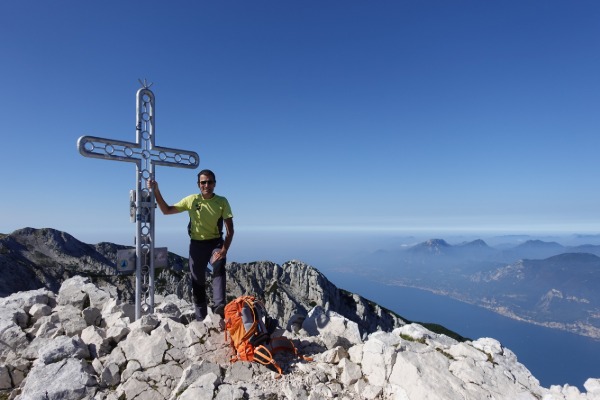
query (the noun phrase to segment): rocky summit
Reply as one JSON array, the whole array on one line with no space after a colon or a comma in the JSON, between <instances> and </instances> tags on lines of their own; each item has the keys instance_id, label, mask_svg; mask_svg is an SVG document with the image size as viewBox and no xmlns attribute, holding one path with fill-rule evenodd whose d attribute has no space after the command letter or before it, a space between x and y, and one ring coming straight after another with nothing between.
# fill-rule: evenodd
<instances>
[{"instance_id":1,"label":"rocky summit","mask_svg":"<svg viewBox=\"0 0 600 400\"><path fill-rule=\"evenodd\" d=\"M102 258L95 255L96 247L74 246L70 237L60 235L66 243L46 247L36 257L45 260L51 268L62 268L56 254L69 263L69 271L73 271L73 256L60 247L67 243L93 266L94 274L66 276L54 291L45 286L11 293L0 299L0 398L28 400L47 399L153 399L362 399L475 399L512 399L553 400L600 399L600 379L587 379L584 392L569 385L544 388L511 351L493 338L468 340L407 321L361 297L338 289L313 267L294 260L279 266L272 263L228 264L228 291L231 296L258 293L280 325L276 334L290 338L301 354L310 357L312 362L285 352L275 356L283 371L282 377L262 364L240 361L231 363L232 350L224 333L222 317L211 313L202 321L192 321L193 309L184 292L155 295L154 312L145 311L140 319L135 320L134 306L124 295L123 277L100 279ZM0 239L0 265L5 269L7 260L18 259L21 267L34 271L30 255L36 253L23 244L23 238L38 235L55 237L56 231L30 231ZM165 287L180 288L187 282L183 278L177 282L165 283ZM58 273L46 271L57 285Z\"/></svg>"},{"instance_id":2,"label":"rocky summit","mask_svg":"<svg viewBox=\"0 0 600 400\"><path fill-rule=\"evenodd\" d=\"M65 280L57 293L42 289L16 293L2 299L0 303L0 389L11 399L35 400L50 399L304 399L532 399L600 399L600 379L589 379L585 384L587 394L568 386L543 388L511 351L492 338L461 342L442 334L436 334L417 324L405 324L390 331L374 331L363 338L356 323L331 310L316 306L287 330L281 328L279 333L290 338L302 354L312 357L312 361L281 353L277 359L285 371L282 377L261 364L246 362L229 362L232 352L223 332L221 317L211 313L202 321L188 322L186 316L192 313L192 305L174 295L157 298L155 312L134 321L134 307L128 303L120 303L106 291L91 283L89 278L77 276Z\"/></svg>"}]
</instances>

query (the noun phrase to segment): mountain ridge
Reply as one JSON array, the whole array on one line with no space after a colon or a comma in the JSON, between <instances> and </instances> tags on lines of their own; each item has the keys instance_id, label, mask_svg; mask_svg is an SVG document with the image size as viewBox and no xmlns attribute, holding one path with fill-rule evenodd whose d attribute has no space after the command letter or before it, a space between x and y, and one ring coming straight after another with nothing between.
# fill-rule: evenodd
<instances>
[{"instance_id":1,"label":"mountain ridge","mask_svg":"<svg viewBox=\"0 0 600 400\"><path fill-rule=\"evenodd\" d=\"M116 266L116 250L131 247L104 242L94 245L85 244L67 233L50 228L22 228L0 238L0 272L5 275L10 272L12 280L4 280L0 286L0 297L21 291L43 288L57 291L64 279L77 275L90 276L95 283L109 284L115 287L114 295L121 301L134 302L135 276L118 274ZM278 302L294 304L287 311L294 313L299 311L306 313L312 302L316 302L346 316L358 323L363 332L379 329L389 330L404 322L401 318L389 310L383 308L358 295L341 290L327 280L325 276L312 267L306 270L311 272L304 276L291 276L283 270L286 265L305 264L298 261L290 261L280 266L268 261L248 263L228 263L228 299L241 295L246 291L257 293L272 281L287 282L291 295L284 290L280 290ZM192 298L189 274L181 266L187 266L187 259L169 252L168 264L177 267L157 270L155 278L157 295L174 294L190 302ZM320 287L317 297L303 295L304 288L291 285L295 280L302 283L311 290ZM369 321L362 313L356 313L358 309L374 309L378 317ZM207 285L208 298L212 298L211 277L209 273ZM19 279L24 274L28 279Z\"/></svg>"},{"instance_id":2,"label":"mountain ridge","mask_svg":"<svg viewBox=\"0 0 600 400\"><path fill-rule=\"evenodd\" d=\"M141 319L132 320L132 310L129 276L117 275L113 281L103 260L111 260L118 245L107 243L85 246L69 235L48 228L42 230L26 229L0 237L0 267L4 273L10 262L17 262L16 268L33 269L34 264L50 271L38 277L38 283L59 284L56 293L43 286L37 289L15 292L0 299L0 396L16 400L92 399L96 400L145 399L241 399L254 400L299 399L314 400L326 398L389 400L448 400L493 398L500 400L600 400L600 379L588 379L584 385L586 393L568 385L543 388L511 351L492 338L457 340L416 323L404 320L361 296L338 289L314 268L294 259L281 265L270 262L229 263L228 291L230 296L255 292L263 296L269 314L277 317L283 334L295 341L300 351L313 356L314 362L304 363L288 358L279 359L286 374L278 381L266 367L255 364L229 362L228 346L219 327L222 320L211 312L203 322L192 321L193 307L185 299L187 282L183 271L175 269L163 270L156 276L162 290L174 290L177 294L157 294L154 313L146 309ZM73 261L81 259L80 269L75 271ZM69 249L73 254L62 253L61 248Z\"/></svg>"}]
</instances>

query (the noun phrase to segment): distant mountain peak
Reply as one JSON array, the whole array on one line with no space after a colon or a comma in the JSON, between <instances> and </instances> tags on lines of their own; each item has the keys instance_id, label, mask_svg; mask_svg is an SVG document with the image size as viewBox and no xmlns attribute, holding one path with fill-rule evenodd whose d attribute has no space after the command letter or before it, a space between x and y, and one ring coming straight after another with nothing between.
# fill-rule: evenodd
<instances>
[{"instance_id":1,"label":"distant mountain peak","mask_svg":"<svg viewBox=\"0 0 600 400\"><path fill-rule=\"evenodd\" d=\"M477 248L490 248L490 247L484 240L480 239L477 239L475 240L461 244L462 247Z\"/></svg>"},{"instance_id":2,"label":"distant mountain peak","mask_svg":"<svg viewBox=\"0 0 600 400\"><path fill-rule=\"evenodd\" d=\"M560 244L556 242L548 242L536 239L531 239L533 240L528 240L516 247L521 248L561 248L564 247Z\"/></svg>"},{"instance_id":3,"label":"distant mountain peak","mask_svg":"<svg viewBox=\"0 0 600 400\"><path fill-rule=\"evenodd\" d=\"M600 261L600 257L594 254L588 253L579 252L577 253L564 253L549 257L546 259L552 261L565 262L596 262Z\"/></svg>"},{"instance_id":4,"label":"distant mountain peak","mask_svg":"<svg viewBox=\"0 0 600 400\"><path fill-rule=\"evenodd\" d=\"M441 239L430 239L426 241L418 244L414 246L410 249L411 252L416 253L441 254L448 252L452 247L452 246L448 244L445 240Z\"/></svg>"},{"instance_id":5,"label":"distant mountain peak","mask_svg":"<svg viewBox=\"0 0 600 400\"><path fill-rule=\"evenodd\" d=\"M448 247L450 246L445 240L441 239L430 239L426 241L425 244L429 246L441 246Z\"/></svg>"}]
</instances>

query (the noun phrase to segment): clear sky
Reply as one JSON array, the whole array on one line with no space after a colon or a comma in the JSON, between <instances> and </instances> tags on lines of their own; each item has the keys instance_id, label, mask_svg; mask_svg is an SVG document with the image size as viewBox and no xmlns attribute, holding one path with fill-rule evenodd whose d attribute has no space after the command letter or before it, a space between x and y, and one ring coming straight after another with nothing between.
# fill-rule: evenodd
<instances>
[{"instance_id":1,"label":"clear sky","mask_svg":"<svg viewBox=\"0 0 600 400\"><path fill-rule=\"evenodd\" d=\"M135 142L135 96L141 78L150 81L156 98L156 145L198 151L201 166L217 173L217 193L228 197L233 209L236 232L397 231L538 231L599 232L600 221L600 1L533 0L345 1L39 1L5 1L0 4L0 167L1 173L0 232L9 233L24 226L57 228L89 242L112 241L106 231L134 236L134 225L129 221L128 194L135 184L135 165L82 157L77 150L76 141L83 134ZM170 204L196 191L196 170L157 167L157 181ZM186 216L157 216L157 236L176 231L185 239Z\"/></svg>"}]
</instances>

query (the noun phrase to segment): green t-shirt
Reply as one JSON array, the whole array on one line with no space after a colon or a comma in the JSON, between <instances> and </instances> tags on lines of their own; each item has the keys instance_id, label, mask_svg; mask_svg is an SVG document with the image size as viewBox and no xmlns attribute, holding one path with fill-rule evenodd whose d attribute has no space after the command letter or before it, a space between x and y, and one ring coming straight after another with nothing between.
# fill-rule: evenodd
<instances>
[{"instance_id":1,"label":"green t-shirt","mask_svg":"<svg viewBox=\"0 0 600 400\"><path fill-rule=\"evenodd\" d=\"M192 240L206 240L219 238L222 236L223 222L224 219L233 218L232 212L229 204L226 198L215 194L211 199L203 199L201 194L194 194L184 198L174 205L179 211L188 211L191 223L190 235Z\"/></svg>"}]
</instances>

